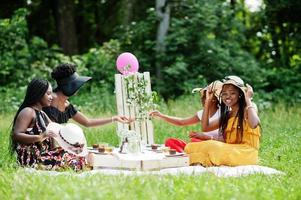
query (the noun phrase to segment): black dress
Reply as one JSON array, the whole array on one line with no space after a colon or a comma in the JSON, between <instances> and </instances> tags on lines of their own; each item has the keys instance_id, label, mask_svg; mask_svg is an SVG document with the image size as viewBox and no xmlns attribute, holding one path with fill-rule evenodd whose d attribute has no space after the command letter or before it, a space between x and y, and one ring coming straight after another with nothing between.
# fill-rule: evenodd
<instances>
[{"instance_id":1,"label":"black dress","mask_svg":"<svg viewBox=\"0 0 301 200\"><path fill-rule=\"evenodd\" d=\"M70 118L71 118L78 112L76 108L71 104L69 104L68 107L67 106L64 112L63 112L54 107L50 106L48 107L44 107L43 110L48 116L52 121L60 124L65 123L67 123Z\"/></svg>"},{"instance_id":2,"label":"black dress","mask_svg":"<svg viewBox=\"0 0 301 200\"><path fill-rule=\"evenodd\" d=\"M38 142L30 144L25 144L17 143L16 154L17 152L17 162L22 166L31 167L39 169L49 169L54 170L71 168L77 171L83 169L86 164L85 157L80 157L64 151L61 147L53 149L52 139L48 138L42 142ZM49 122L48 122L47 118L43 112L35 110L36 117L35 118L33 127L26 131L26 134L35 135L39 135L45 131L47 126Z\"/></svg>"}]
</instances>

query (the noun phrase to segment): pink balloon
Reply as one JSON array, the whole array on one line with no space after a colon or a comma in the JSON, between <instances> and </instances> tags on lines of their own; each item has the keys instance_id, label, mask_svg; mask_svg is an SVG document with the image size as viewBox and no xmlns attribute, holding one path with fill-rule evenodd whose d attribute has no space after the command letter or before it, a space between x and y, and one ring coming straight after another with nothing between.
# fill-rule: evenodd
<instances>
[{"instance_id":1,"label":"pink balloon","mask_svg":"<svg viewBox=\"0 0 301 200\"><path fill-rule=\"evenodd\" d=\"M120 54L117 59L116 62L117 70L121 73L125 75L133 74L134 73L138 72L139 64L137 58L132 54L128 52L123 52L125 53Z\"/></svg>"}]
</instances>

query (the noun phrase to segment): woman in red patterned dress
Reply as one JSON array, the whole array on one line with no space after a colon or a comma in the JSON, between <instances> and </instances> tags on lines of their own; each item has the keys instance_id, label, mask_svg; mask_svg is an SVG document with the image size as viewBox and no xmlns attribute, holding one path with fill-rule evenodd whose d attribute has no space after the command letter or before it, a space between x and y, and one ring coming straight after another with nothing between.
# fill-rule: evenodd
<instances>
[{"instance_id":1,"label":"woman in red patterned dress","mask_svg":"<svg viewBox=\"0 0 301 200\"><path fill-rule=\"evenodd\" d=\"M52 87L48 81L40 79L33 79L29 84L27 88L26 95L14 118L11 137L11 150L17 154L17 161L21 166L30 167L41 169L51 169L53 170L71 168L75 170L82 170L86 164L85 157L81 157L67 152L60 147L53 149L53 142L54 133L46 131L46 128L50 120L46 114L42 110L42 108L51 104L52 100Z\"/></svg>"}]
</instances>

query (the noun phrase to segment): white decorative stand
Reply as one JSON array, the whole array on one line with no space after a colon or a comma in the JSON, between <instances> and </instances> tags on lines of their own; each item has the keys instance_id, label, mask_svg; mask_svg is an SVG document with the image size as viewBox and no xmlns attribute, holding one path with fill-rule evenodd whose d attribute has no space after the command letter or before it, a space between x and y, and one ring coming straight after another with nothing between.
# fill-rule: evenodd
<instances>
[{"instance_id":1,"label":"white decorative stand","mask_svg":"<svg viewBox=\"0 0 301 200\"><path fill-rule=\"evenodd\" d=\"M137 108L133 106L128 105L128 91L125 79L126 76L124 75L119 74L115 74L115 87L117 107L117 111L118 115L123 115L131 118L135 118L137 119ZM133 130L137 132L140 136L141 137L141 141L146 143L147 144L153 144L154 142L153 125L151 120L147 119L142 121L137 121L137 120L134 122L129 125L127 124L117 123L117 131L119 131L123 129L128 130ZM142 79L146 81L146 92L147 94L151 94L151 89L150 74L149 72L146 72L142 73L136 73L133 81L137 81L138 79Z\"/></svg>"}]
</instances>

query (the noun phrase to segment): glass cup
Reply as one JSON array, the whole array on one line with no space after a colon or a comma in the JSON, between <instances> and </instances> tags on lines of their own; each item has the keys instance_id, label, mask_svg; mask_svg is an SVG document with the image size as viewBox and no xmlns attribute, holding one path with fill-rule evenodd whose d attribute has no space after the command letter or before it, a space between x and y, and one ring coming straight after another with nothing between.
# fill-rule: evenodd
<instances>
[{"instance_id":1,"label":"glass cup","mask_svg":"<svg viewBox=\"0 0 301 200\"><path fill-rule=\"evenodd\" d=\"M109 146L109 144L107 143L101 143L100 142L99 147L101 147L105 148Z\"/></svg>"},{"instance_id":2,"label":"glass cup","mask_svg":"<svg viewBox=\"0 0 301 200\"><path fill-rule=\"evenodd\" d=\"M162 147L162 152L166 154L169 154L170 147Z\"/></svg>"},{"instance_id":3,"label":"glass cup","mask_svg":"<svg viewBox=\"0 0 301 200\"><path fill-rule=\"evenodd\" d=\"M140 142L138 139L139 138L130 138L128 144L127 149L128 147L128 152L132 154L137 154L141 153L141 149Z\"/></svg>"},{"instance_id":4,"label":"glass cup","mask_svg":"<svg viewBox=\"0 0 301 200\"><path fill-rule=\"evenodd\" d=\"M114 148L112 146L108 146L106 147L105 148L105 152L108 153L112 153Z\"/></svg>"}]
</instances>

